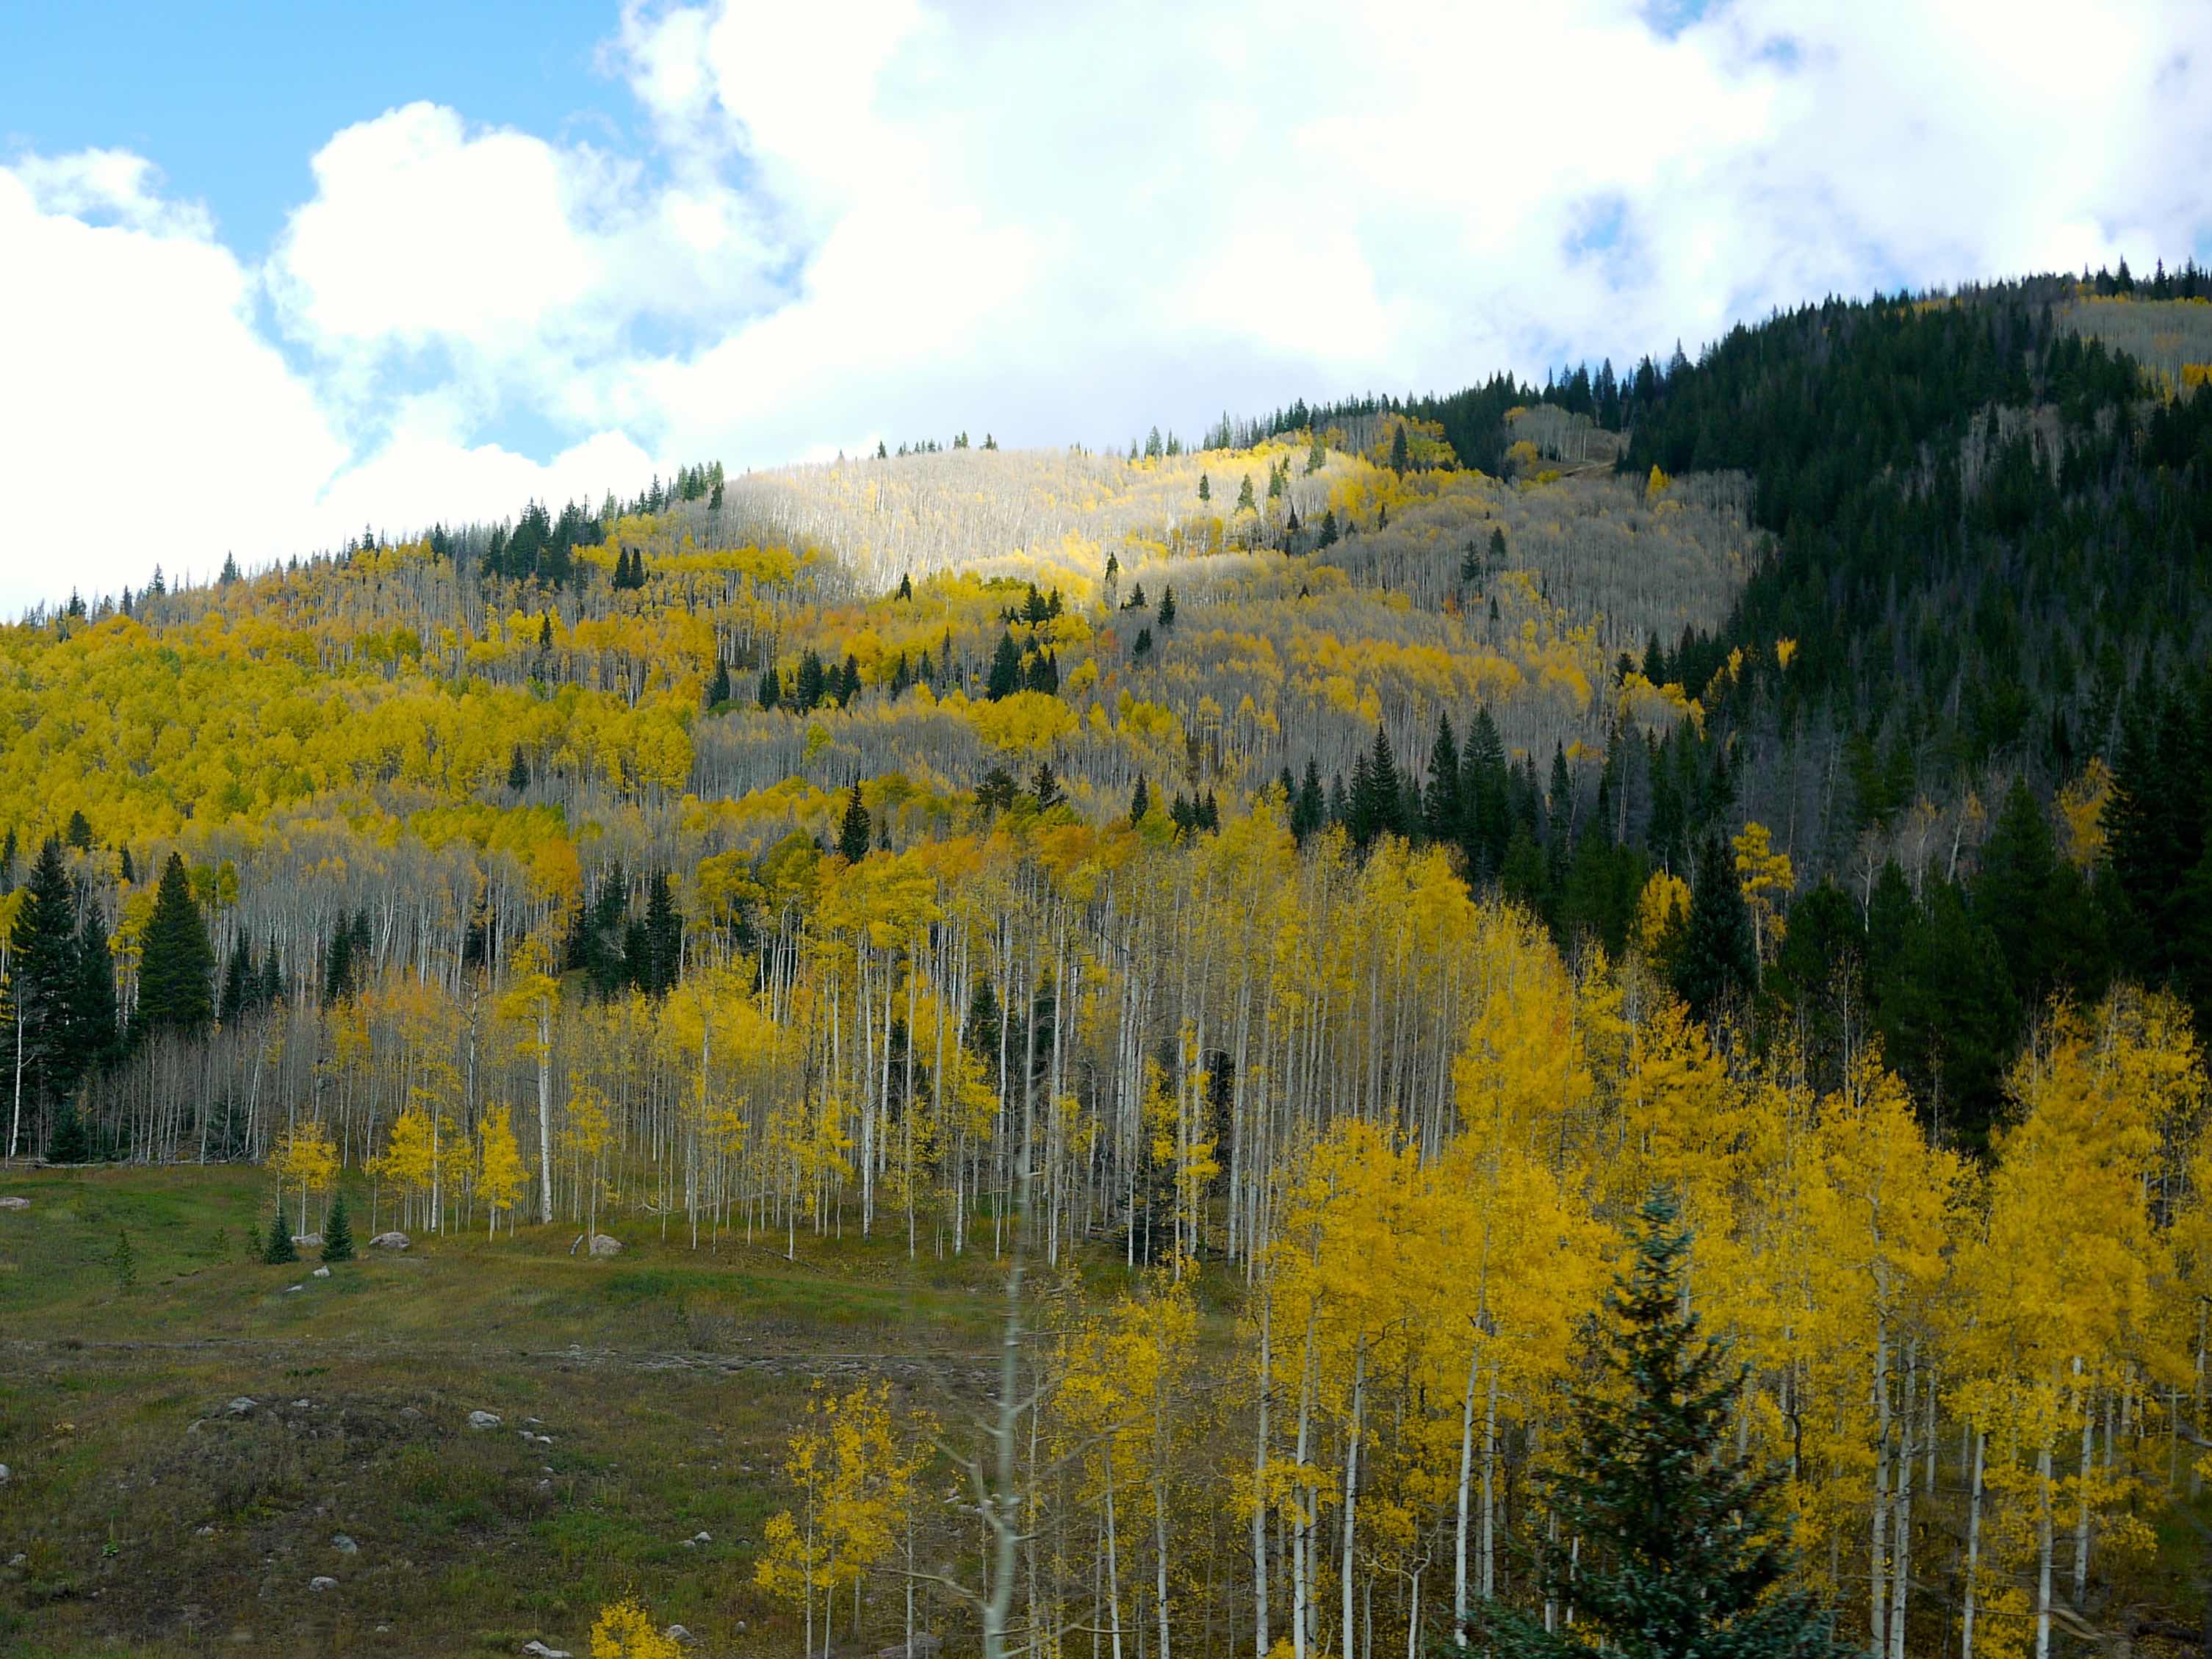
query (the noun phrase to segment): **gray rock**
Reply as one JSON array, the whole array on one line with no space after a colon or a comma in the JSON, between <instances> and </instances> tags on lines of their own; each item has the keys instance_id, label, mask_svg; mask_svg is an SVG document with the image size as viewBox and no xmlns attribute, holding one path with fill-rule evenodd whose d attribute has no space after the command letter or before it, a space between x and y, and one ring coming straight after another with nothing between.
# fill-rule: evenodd
<instances>
[{"instance_id":1,"label":"gray rock","mask_svg":"<svg viewBox=\"0 0 2212 1659\"><path fill-rule=\"evenodd\" d=\"M698 1640L687 1628L679 1623L672 1623L664 1632L664 1637L682 1645L692 1645Z\"/></svg>"},{"instance_id":2,"label":"gray rock","mask_svg":"<svg viewBox=\"0 0 2212 1659\"><path fill-rule=\"evenodd\" d=\"M321 1266L314 1269L311 1276L319 1279L326 1279L331 1276L331 1269L327 1266Z\"/></svg>"},{"instance_id":3,"label":"gray rock","mask_svg":"<svg viewBox=\"0 0 2212 1659\"><path fill-rule=\"evenodd\" d=\"M340 1532L333 1535L331 1541L332 1548L341 1554L352 1555L358 1553L358 1545L349 1534Z\"/></svg>"},{"instance_id":4,"label":"gray rock","mask_svg":"<svg viewBox=\"0 0 2212 1659\"><path fill-rule=\"evenodd\" d=\"M408 1235L401 1231L390 1231L375 1235L368 1242L371 1248L392 1251L404 1251L409 1249L411 1242Z\"/></svg>"},{"instance_id":5,"label":"gray rock","mask_svg":"<svg viewBox=\"0 0 2212 1659\"><path fill-rule=\"evenodd\" d=\"M713 1542L711 1533L702 1530L693 1535L692 1541L698 1544L705 1544Z\"/></svg>"},{"instance_id":6,"label":"gray rock","mask_svg":"<svg viewBox=\"0 0 2212 1659\"><path fill-rule=\"evenodd\" d=\"M309 1587L313 1591L320 1592L333 1589L338 1587L338 1581L334 1577L324 1574L311 1578Z\"/></svg>"},{"instance_id":7,"label":"gray rock","mask_svg":"<svg viewBox=\"0 0 2212 1659\"><path fill-rule=\"evenodd\" d=\"M624 1248L621 1241L604 1234L595 1234L590 1240L588 1252L592 1257L606 1258L619 1255Z\"/></svg>"},{"instance_id":8,"label":"gray rock","mask_svg":"<svg viewBox=\"0 0 2212 1659\"><path fill-rule=\"evenodd\" d=\"M522 1644L520 1651L534 1659L572 1659L568 1651L553 1648L540 1640L532 1639Z\"/></svg>"},{"instance_id":9,"label":"gray rock","mask_svg":"<svg viewBox=\"0 0 2212 1659\"><path fill-rule=\"evenodd\" d=\"M320 1232L315 1232L292 1236L292 1242L296 1248L320 1248L324 1241Z\"/></svg>"},{"instance_id":10,"label":"gray rock","mask_svg":"<svg viewBox=\"0 0 2212 1659\"><path fill-rule=\"evenodd\" d=\"M287 1287L286 1294L300 1292L305 1287L301 1284L295 1284Z\"/></svg>"},{"instance_id":11,"label":"gray rock","mask_svg":"<svg viewBox=\"0 0 2212 1659\"><path fill-rule=\"evenodd\" d=\"M243 1416L251 1413L256 1407L256 1401L250 1397L241 1395L228 1401L226 1410L232 1416Z\"/></svg>"},{"instance_id":12,"label":"gray rock","mask_svg":"<svg viewBox=\"0 0 2212 1659\"><path fill-rule=\"evenodd\" d=\"M501 1419L498 1414L480 1409L471 1411L468 1417L468 1425L473 1429L481 1430L495 1428L500 1425Z\"/></svg>"},{"instance_id":13,"label":"gray rock","mask_svg":"<svg viewBox=\"0 0 2212 1659\"><path fill-rule=\"evenodd\" d=\"M307 1398L296 1399L292 1402L292 1406L295 1409L306 1410L313 1409L312 1401Z\"/></svg>"},{"instance_id":14,"label":"gray rock","mask_svg":"<svg viewBox=\"0 0 2212 1659\"><path fill-rule=\"evenodd\" d=\"M204 1523L195 1530L194 1536L208 1537L216 1535L216 1529L212 1523Z\"/></svg>"},{"instance_id":15,"label":"gray rock","mask_svg":"<svg viewBox=\"0 0 2212 1659\"><path fill-rule=\"evenodd\" d=\"M0 1211L25 1211L31 1206L31 1200L15 1195L0 1196Z\"/></svg>"},{"instance_id":16,"label":"gray rock","mask_svg":"<svg viewBox=\"0 0 2212 1659\"><path fill-rule=\"evenodd\" d=\"M12 1477L12 1472L8 1465L0 1462L0 1484L6 1484Z\"/></svg>"},{"instance_id":17,"label":"gray rock","mask_svg":"<svg viewBox=\"0 0 2212 1659\"><path fill-rule=\"evenodd\" d=\"M27 1566L28 1558L27 1553L18 1552L9 1557L8 1565L12 1569L22 1569Z\"/></svg>"}]
</instances>

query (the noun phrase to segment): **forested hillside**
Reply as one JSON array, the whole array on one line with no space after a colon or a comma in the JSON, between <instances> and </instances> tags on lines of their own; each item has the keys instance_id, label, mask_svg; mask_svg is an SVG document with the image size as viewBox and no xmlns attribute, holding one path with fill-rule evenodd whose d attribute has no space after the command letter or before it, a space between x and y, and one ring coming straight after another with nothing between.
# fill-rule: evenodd
<instances>
[{"instance_id":1,"label":"forested hillside","mask_svg":"<svg viewBox=\"0 0 2212 1659\"><path fill-rule=\"evenodd\" d=\"M0 859L12 1157L262 1162L305 1221L342 1177L400 1224L435 1232L645 1212L690 1245L890 1234L908 1252L1120 1268L1122 1300L1057 1309L1025 1435L1058 1438L1054 1477L1023 1492L1024 1628L1147 1628L1157 1650L1413 1650L1480 1601L1544 1610L1534 1570L1590 1314L1645 1197L1668 1190L1694 1231L1699 1310L1750 1368L1735 1443L1784 1468L1802 1584L1878 1652L2047 1653L2053 1631L2154 1634L2197 1605L2169 1528L2202 1489L2212 1198L2202 1040L2212 1012L2212 413L2200 275L2063 280L1805 307L1666 362L1288 411L1106 455L935 444L754 475L701 465L634 497L395 535L198 586L88 597L0 631ZM1202 1273L1234 1300L1211 1338L1191 1300Z\"/></svg>"}]
</instances>

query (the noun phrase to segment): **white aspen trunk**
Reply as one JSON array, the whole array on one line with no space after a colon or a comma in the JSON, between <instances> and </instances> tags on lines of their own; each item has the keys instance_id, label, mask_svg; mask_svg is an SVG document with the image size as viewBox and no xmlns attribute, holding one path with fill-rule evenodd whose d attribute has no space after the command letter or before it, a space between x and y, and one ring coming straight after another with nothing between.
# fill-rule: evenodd
<instances>
[{"instance_id":1,"label":"white aspen trunk","mask_svg":"<svg viewBox=\"0 0 2212 1659\"><path fill-rule=\"evenodd\" d=\"M1454 1592L1454 1644L1463 1649L1467 1644L1465 1629L1469 1608L1468 1573L1475 1386L1480 1368L1480 1348L1477 1345L1470 1353L1462 1408L1462 1426L1456 1496Z\"/></svg>"},{"instance_id":2,"label":"white aspen trunk","mask_svg":"<svg viewBox=\"0 0 2212 1659\"><path fill-rule=\"evenodd\" d=\"M1971 1468L1965 1581L1963 1588L1960 1659L1972 1659L1978 1588L1978 1577L1986 1431L1976 1430Z\"/></svg>"},{"instance_id":3,"label":"white aspen trunk","mask_svg":"<svg viewBox=\"0 0 2212 1659\"><path fill-rule=\"evenodd\" d=\"M538 1020L538 1091L540 1159L541 1221L550 1224L554 1218L551 1144L550 1121L551 1089L550 1045L550 1009L541 1000Z\"/></svg>"},{"instance_id":4,"label":"white aspen trunk","mask_svg":"<svg viewBox=\"0 0 2212 1659\"><path fill-rule=\"evenodd\" d=\"M1911 1437L1917 1384L1917 1345L1908 1346L1896 1481L1891 1542L1890 1605L1887 1659L1904 1659L1910 1588L1911 1519L1914 1461L1917 1449Z\"/></svg>"},{"instance_id":5,"label":"white aspen trunk","mask_svg":"<svg viewBox=\"0 0 2212 1659\"><path fill-rule=\"evenodd\" d=\"M1266 1659L1269 1645L1268 1580L1267 1577L1266 1480L1268 1444L1272 1297L1263 1294L1260 1336L1259 1373L1251 1535L1253 1556L1255 1613L1255 1650L1257 1659Z\"/></svg>"},{"instance_id":6,"label":"white aspen trunk","mask_svg":"<svg viewBox=\"0 0 2212 1659\"><path fill-rule=\"evenodd\" d=\"M2047 1443L2038 1451L2039 1511L2037 1522L2038 1579L2036 1606L2035 1659L2049 1659L2053 1555L2053 1527L2051 1481L2052 1460Z\"/></svg>"},{"instance_id":7,"label":"white aspen trunk","mask_svg":"<svg viewBox=\"0 0 2212 1659\"><path fill-rule=\"evenodd\" d=\"M1311 1617L1309 1560L1316 1497L1316 1488L1304 1485L1292 1536L1294 1659L1305 1659ZM1302 1470L1307 1466L1313 1388L1316 1314L1310 1310L1301 1379L1296 1448L1297 1463Z\"/></svg>"},{"instance_id":8,"label":"white aspen trunk","mask_svg":"<svg viewBox=\"0 0 2212 1659\"><path fill-rule=\"evenodd\" d=\"M1891 1413L1887 1375L1887 1356L1886 1320L1877 1318L1873 1382L1877 1433L1874 1474L1874 1492L1869 1525L1869 1589L1870 1654L1885 1653L1887 1636L1887 1527L1889 1517L1890 1443Z\"/></svg>"},{"instance_id":9,"label":"white aspen trunk","mask_svg":"<svg viewBox=\"0 0 2212 1659\"><path fill-rule=\"evenodd\" d=\"M2089 1559L2091 1510L2089 1488L2093 1472L2094 1430L2094 1414L2079 1382L2082 1364L2077 1355L2073 1361L2073 1370L2076 1382L2077 1401L2081 1411L2081 1447L2072 1576L2072 1595L2075 1607L2079 1610L2085 1600Z\"/></svg>"},{"instance_id":10,"label":"white aspen trunk","mask_svg":"<svg viewBox=\"0 0 2212 1659\"><path fill-rule=\"evenodd\" d=\"M1342 1527L1341 1583L1343 1655L1349 1656L1353 1652L1355 1596L1354 1580L1358 1474L1364 1376L1364 1338L1355 1345L1355 1372L1346 1460Z\"/></svg>"},{"instance_id":11,"label":"white aspen trunk","mask_svg":"<svg viewBox=\"0 0 2212 1659\"><path fill-rule=\"evenodd\" d=\"M1488 1370L1484 1435L1480 1550L1480 1598L1486 1601L1495 1598L1495 1546L1497 1437L1498 1372L1495 1364Z\"/></svg>"},{"instance_id":12,"label":"white aspen trunk","mask_svg":"<svg viewBox=\"0 0 2212 1659\"><path fill-rule=\"evenodd\" d=\"M1122 1659L1122 1645L1119 1605L1113 1454L1109 1440L1106 1462L1105 1517L1109 1613L1112 1659Z\"/></svg>"}]
</instances>

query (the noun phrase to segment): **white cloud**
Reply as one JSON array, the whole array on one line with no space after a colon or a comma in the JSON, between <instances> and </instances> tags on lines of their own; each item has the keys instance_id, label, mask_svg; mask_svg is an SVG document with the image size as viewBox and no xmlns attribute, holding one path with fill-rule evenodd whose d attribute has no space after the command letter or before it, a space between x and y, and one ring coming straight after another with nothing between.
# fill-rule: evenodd
<instances>
[{"instance_id":1,"label":"white cloud","mask_svg":"<svg viewBox=\"0 0 2212 1659\"><path fill-rule=\"evenodd\" d=\"M636 157L471 123L468 112L414 103L334 134L265 269L246 270L139 158L113 150L22 161L0 174L0 362L16 395L0 430L27 477L57 479L23 545L84 550L143 578L157 513L167 562L324 542L352 528L509 511L526 494L588 493L708 454L739 466L969 428L1016 442L1112 441L1141 428L1345 390L1438 386L1584 354L1626 359L1808 297L2194 250L2212 229L2212 204L2196 185L2212 154L2212 9L2185 0L2080 8L1996 0L1725 0L1668 33L1634 0L1447 6L1413 21L1400 5L1023 7L890 0L799 10L762 0L630 5L610 16L605 61L639 99L657 148ZM62 562L0 555L0 605L53 588ZM131 514L93 514L125 445L136 454ZM492 441L519 418L562 452L542 465Z\"/></svg>"}]
</instances>

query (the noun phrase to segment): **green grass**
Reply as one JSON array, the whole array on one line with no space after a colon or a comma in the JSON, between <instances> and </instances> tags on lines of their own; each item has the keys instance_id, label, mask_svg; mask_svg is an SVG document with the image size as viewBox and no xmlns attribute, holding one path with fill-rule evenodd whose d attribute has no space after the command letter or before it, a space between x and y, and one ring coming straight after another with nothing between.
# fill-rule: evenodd
<instances>
[{"instance_id":1,"label":"green grass","mask_svg":"<svg viewBox=\"0 0 2212 1659\"><path fill-rule=\"evenodd\" d=\"M0 1458L15 1474L0 1490L0 1562L24 1552L21 1570L0 1569L0 1654L58 1655L507 1653L533 1636L580 1654L598 1604L629 1590L729 1654L783 1653L796 1645L787 1615L752 1590L753 1550L767 1517L786 1503L777 1474L785 1433L815 1380L878 1373L944 1410L943 1379L972 1376L990 1345L1003 1279L986 1253L908 1262L902 1226L872 1241L799 1238L798 1263L781 1259L782 1236L693 1251L678 1226L608 1224L627 1249L612 1261L568 1256L574 1226L524 1228L518 1237L424 1237L399 1258L371 1251L317 1280L314 1259L276 1267L257 1260L270 1199L261 1171L220 1168L0 1170L0 1192L30 1198L30 1210L0 1212ZM112 1252L128 1231L137 1285L119 1286ZM365 1245L368 1193L349 1191ZM495 1431L465 1426L477 1408L502 1415ZM340 1589L317 1594L308 1580L327 1572ZM239 1395L258 1402L242 1417L225 1408ZM344 1556L330 1541L342 1531L359 1546Z\"/></svg>"}]
</instances>

